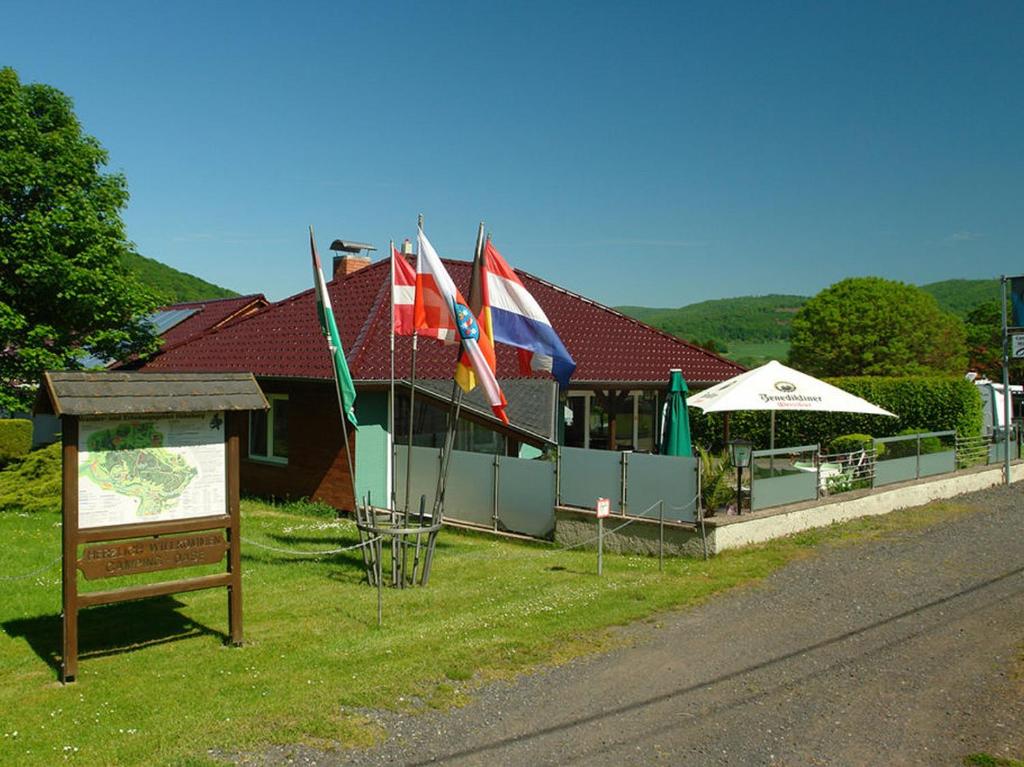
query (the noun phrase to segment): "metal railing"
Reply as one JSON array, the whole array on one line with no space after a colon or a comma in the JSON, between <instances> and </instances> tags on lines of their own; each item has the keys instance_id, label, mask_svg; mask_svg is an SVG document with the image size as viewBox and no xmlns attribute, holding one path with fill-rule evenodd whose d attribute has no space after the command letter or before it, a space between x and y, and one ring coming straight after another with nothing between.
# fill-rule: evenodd
<instances>
[{"instance_id":1,"label":"metal railing","mask_svg":"<svg viewBox=\"0 0 1024 767\"><path fill-rule=\"evenodd\" d=\"M846 452L823 452L813 445L754 451L751 490L754 510L813 499L811 478L799 478L800 472L816 476L816 497L824 497L947 473L977 466L1001 463L1005 457L1005 442L997 438L982 435L962 437L952 430L919 433L874 439L870 447ZM1018 441L1011 441L1011 459L1019 459L1021 451Z\"/></svg>"},{"instance_id":2,"label":"metal railing","mask_svg":"<svg viewBox=\"0 0 1024 767\"><path fill-rule=\"evenodd\" d=\"M873 487L877 454L877 450L873 447L844 452L822 453L818 454L819 478L820 495L826 496Z\"/></svg>"},{"instance_id":3,"label":"metal railing","mask_svg":"<svg viewBox=\"0 0 1024 767\"><path fill-rule=\"evenodd\" d=\"M991 437L984 435L977 435L966 437L957 435L956 439L957 469L969 468L973 466L989 464L990 460L990 450L992 443Z\"/></svg>"}]
</instances>

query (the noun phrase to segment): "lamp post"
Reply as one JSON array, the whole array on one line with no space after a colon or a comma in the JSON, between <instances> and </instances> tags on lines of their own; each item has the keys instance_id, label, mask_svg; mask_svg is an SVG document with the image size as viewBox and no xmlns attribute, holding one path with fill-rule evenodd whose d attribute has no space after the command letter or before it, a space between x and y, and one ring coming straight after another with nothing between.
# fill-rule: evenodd
<instances>
[{"instance_id":1,"label":"lamp post","mask_svg":"<svg viewBox=\"0 0 1024 767\"><path fill-rule=\"evenodd\" d=\"M733 439L729 443L730 456L733 464L737 470L737 514L742 514L742 475L743 469L749 467L751 463L752 453L752 442L744 439Z\"/></svg>"}]
</instances>

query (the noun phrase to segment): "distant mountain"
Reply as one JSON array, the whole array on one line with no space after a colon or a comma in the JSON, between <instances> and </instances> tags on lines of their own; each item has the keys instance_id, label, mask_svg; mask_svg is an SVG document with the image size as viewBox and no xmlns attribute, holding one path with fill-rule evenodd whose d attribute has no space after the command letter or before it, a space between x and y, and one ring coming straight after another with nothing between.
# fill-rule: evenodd
<instances>
[{"instance_id":1,"label":"distant mountain","mask_svg":"<svg viewBox=\"0 0 1024 767\"><path fill-rule=\"evenodd\" d=\"M240 295L231 290L212 284L192 275L175 269L155 260L136 254L131 254L123 261L129 270L136 274L143 283L158 292L167 304L181 303L209 299L233 297Z\"/></svg>"}]
</instances>

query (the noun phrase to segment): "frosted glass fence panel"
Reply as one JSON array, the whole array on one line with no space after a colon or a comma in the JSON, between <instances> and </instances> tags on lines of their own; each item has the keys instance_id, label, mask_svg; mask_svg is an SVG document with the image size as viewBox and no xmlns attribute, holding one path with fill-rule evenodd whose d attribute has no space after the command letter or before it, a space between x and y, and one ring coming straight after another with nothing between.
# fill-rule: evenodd
<instances>
[{"instance_id":1,"label":"frosted glass fence panel","mask_svg":"<svg viewBox=\"0 0 1024 767\"><path fill-rule=\"evenodd\" d=\"M942 431L883 438L874 440L878 456L876 460L874 487L917 478L956 471L955 431Z\"/></svg>"},{"instance_id":2,"label":"frosted glass fence panel","mask_svg":"<svg viewBox=\"0 0 1024 767\"><path fill-rule=\"evenodd\" d=\"M750 478L750 509L755 510L813 499L818 497L818 474L815 458L818 451L818 445L797 446L752 452L751 467L746 476Z\"/></svg>"},{"instance_id":3,"label":"frosted glass fence panel","mask_svg":"<svg viewBox=\"0 0 1024 767\"><path fill-rule=\"evenodd\" d=\"M956 450L925 454L921 454L920 459L919 476L923 477L928 476L952 472L956 470Z\"/></svg>"},{"instance_id":4,"label":"frosted glass fence panel","mask_svg":"<svg viewBox=\"0 0 1024 767\"><path fill-rule=\"evenodd\" d=\"M410 513L418 513L421 494L426 496L425 513L429 515L433 507L435 492L439 469L440 448L414 447L412 449L412 474L408 509ZM396 491L397 505L399 509L405 509L405 491L407 471L407 447L401 445L396 452ZM387 506L386 499L372 499L376 506Z\"/></svg>"},{"instance_id":5,"label":"frosted glass fence panel","mask_svg":"<svg viewBox=\"0 0 1024 767\"><path fill-rule=\"evenodd\" d=\"M664 519L691 522L696 520L697 473L698 459L690 457L665 456L630 453L625 455L627 460L627 514L658 519L659 509L655 504L659 501L664 501Z\"/></svg>"},{"instance_id":6,"label":"frosted glass fence panel","mask_svg":"<svg viewBox=\"0 0 1024 767\"><path fill-rule=\"evenodd\" d=\"M1005 441L999 441L989 445L989 455L988 462L991 464L1005 461ZM1012 460L1018 459L1020 455L1019 447L1015 442L1011 441L1010 446L1010 455Z\"/></svg>"},{"instance_id":7,"label":"frosted glass fence panel","mask_svg":"<svg viewBox=\"0 0 1024 767\"><path fill-rule=\"evenodd\" d=\"M555 526L554 508L555 504L555 464L546 460L527 460L515 458L499 457L498 500L499 527L509 531L542 538L550 536Z\"/></svg>"},{"instance_id":8,"label":"frosted glass fence panel","mask_svg":"<svg viewBox=\"0 0 1024 767\"><path fill-rule=\"evenodd\" d=\"M874 486L880 486L891 483L915 479L917 475L917 456L886 458L876 459Z\"/></svg>"},{"instance_id":9,"label":"frosted glass fence panel","mask_svg":"<svg viewBox=\"0 0 1024 767\"><path fill-rule=\"evenodd\" d=\"M458 451L452 451L445 493L444 517L478 525L492 527L494 523L494 469L495 455Z\"/></svg>"},{"instance_id":10,"label":"frosted glass fence panel","mask_svg":"<svg viewBox=\"0 0 1024 767\"><path fill-rule=\"evenodd\" d=\"M621 511L621 453L616 451L590 450L579 448L561 447L560 452L560 501L563 505L576 506L591 509L595 507L596 498L605 497L610 500L611 510L617 512Z\"/></svg>"}]
</instances>

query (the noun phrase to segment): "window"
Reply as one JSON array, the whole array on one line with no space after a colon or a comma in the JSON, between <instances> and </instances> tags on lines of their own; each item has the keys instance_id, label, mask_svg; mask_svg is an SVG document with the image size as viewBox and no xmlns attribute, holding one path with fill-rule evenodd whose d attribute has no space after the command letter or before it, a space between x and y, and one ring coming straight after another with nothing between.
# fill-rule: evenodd
<instances>
[{"instance_id":1,"label":"window","mask_svg":"<svg viewBox=\"0 0 1024 767\"><path fill-rule=\"evenodd\" d=\"M448 406L439 406L418 396L415 402L415 412L413 436L413 444L417 446L432 447L441 447L444 443L447 433L448 423ZM455 437L455 450L503 455L506 450L505 436L500 433L460 416ZM400 392L396 398L395 425L395 445L399 446L407 444L409 424L409 397Z\"/></svg>"},{"instance_id":2,"label":"window","mask_svg":"<svg viewBox=\"0 0 1024 767\"><path fill-rule=\"evenodd\" d=\"M251 411L250 419L249 458L282 463L287 463L288 455L288 395L270 394L267 399L271 407L266 411Z\"/></svg>"},{"instance_id":3,"label":"window","mask_svg":"<svg viewBox=\"0 0 1024 767\"><path fill-rule=\"evenodd\" d=\"M615 425L615 449L653 452L656 448L659 419L659 392L655 390L619 391L607 392L573 392L568 395L564 408L565 427L563 444L568 447L580 447L590 449L608 449L611 445L611 423ZM615 410L614 419L610 418L603 402L611 402Z\"/></svg>"}]
</instances>

